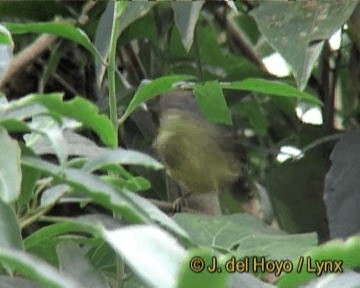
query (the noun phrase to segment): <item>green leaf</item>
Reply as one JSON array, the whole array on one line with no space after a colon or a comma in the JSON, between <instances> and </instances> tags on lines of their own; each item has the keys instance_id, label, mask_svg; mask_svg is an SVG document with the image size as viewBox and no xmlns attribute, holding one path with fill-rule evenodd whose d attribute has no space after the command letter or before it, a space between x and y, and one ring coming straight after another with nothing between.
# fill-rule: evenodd
<instances>
[{"instance_id":1,"label":"green leaf","mask_svg":"<svg viewBox=\"0 0 360 288\"><path fill-rule=\"evenodd\" d=\"M0 126L0 199L6 203L10 203L15 201L19 197L20 193L21 183L22 178L21 169L20 156L21 152L18 143L10 137L6 130Z\"/></svg>"},{"instance_id":2,"label":"green leaf","mask_svg":"<svg viewBox=\"0 0 360 288\"><path fill-rule=\"evenodd\" d=\"M315 233L295 235L288 235L281 230L268 227L260 220L251 215L245 214L235 214L214 218L183 213L179 213L174 216L175 221L188 233L190 239L200 246L206 246L227 251L232 250L237 247L238 249L238 255L245 256L270 256L274 259L280 259L299 256L317 244L317 237Z\"/></svg>"},{"instance_id":3,"label":"green leaf","mask_svg":"<svg viewBox=\"0 0 360 288\"><path fill-rule=\"evenodd\" d=\"M56 185L44 190L41 195L40 206L41 207L47 206L49 205L53 205L64 195L72 189L68 186L69 185L63 184L59 185Z\"/></svg>"},{"instance_id":4,"label":"green leaf","mask_svg":"<svg viewBox=\"0 0 360 288\"><path fill-rule=\"evenodd\" d=\"M319 263L325 263L322 261L343 261L342 269L352 269L360 267L360 236L358 235L347 239L346 241L340 240L334 240L326 243L314 248L304 255L304 262L302 269L300 273L295 268L292 272L284 274L278 282L277 285L281 288L287 288L298 287L305 282L310 280L316 277L316 273L309 273L307 267L307 261L311 261L310 263L312 268L315 268L315 261L319 261ZM299 262L295 263L298 265Z\"/></svg>"},{"instance_id":5,"label":"green leaf","mask_svg":"<svg viewBox=\"0 0 360 288\"><path fill-rule=\"evenodd\" d=\"M87 156L96 155L105 148L100 147L93 141L85 137L70 130L63 130L62 133L65 140L65 144L67 147L67 151L68 155L79 156ZM51 154L55 154L54 148L45 137L39 136L36 141L32 143L31 147L34 152L38 155ZM78 158L73 161L81 160ZM82 161L85 162L85 160Z\"/></svg>"},{"instance_id":6,"label":"green leaf","mask_svg":"<svg viewBox=\"0 0 360 288\"><path fill-rule=\"evenodd\" d=\"M20 196L17 201L17 204L19 208L20 209L24 208L28 206L30 201L34 195L34 189L36 185L36 183L39 179L41 174L38 170L28 167L21 165L22 175L21 187L21 191ZM35 156L33 152L24 145L21 145L21 155L28 155Z\"/></svg>"},{"instance_id":7,"label":"green leaf","mask_svg":"<svg viewBox=\"0 0 360 288\"><path fill-rule=\"evenodd\" d=\"M37 103L43 105L51 111L59 114L62 116L70 117L82 123L86 127L88 127L98 134L102 141L109 146L113 148L116 142L115 134L111 123L107 116L98 113L98 108L91 102L81 97L76 97L69 101L63 101L63 95L59 93L53 93L51 94L33 94L21 99L21 104L25 105Z\"/></svg>"},{"instance_id":8,"label":"green leaf","mask_svg":"<svg viewBox=\"0 0 360 288\"><path fill-rule=\"evenodd\" d=\"M4 45L14 46L14 43L10 33L6 27L2 25L0 25L0 44L6 44Z\"/></svg>"},{"instance_id":9,"label":"green leaf","mask_svg":"<svg viewBox=\"0 0 360 288\"><path fill-rule=\"evenodd\" d=\"M103 149L95 156L88 157L88 159L83 168L84 171L91 172L109 164L117 163L123 165L137 165L144 166L152 168L156 170L163 168L163 165L153 158L143 153L131 150L121 149L123 148L118 148L114 150L107 149Z\"/></svg>"},{"instance_id":10,"label":"green leaf","mask_svg":"<svg viewBox=\"0 0 360 288\"><path fill-rule=\"evenodd\" d=\"M140 191L149 190L151 187L151 183L146 179L142 177L132 177L129 179L125 180L114 177L108 176L104 176L101 178L115 186L119 189L127 189L131 191Z\"/></svg>"},{"instance_id":11,"label":"green leaf","mask_svg":"<svg viewBox=\"0 0 360 288\"><path fill-rule=\"evenodd\" d=\"M110 37L112 28L114 9L118 9L116 17L119 18L119 32L120 34L132 23L138 19L146 15L150 10L157 2L138 1L134 2L116 1L109 1L105 10L100 18L96 33L94 42L95 46L98 50L104 59L108 58L109 51ZM97 83L99 86L102 81L106 67L97 59L95 64L96 66L96 75ZM120 5L122 5L125 3L127 4L124 10ZM116 5L114 8L114 3Z\"/></svg>"},{"instance_id":12,"label":"green leaf","mask_svg":"<svg viewBox=\"0 0 360 288\"><path fill-rule=\"evenodd\" d=\"M320 0L322 1L310 2L296 1L298 2L279 1L275 3L271 1L262 1L258 8L254 9L251 14L255 19L261 32L267 39L274 49L280 53L292 68L297 84L301 91L305 88L315 63L319 56L323 46L324 40L328 39L349 17L359 1L347 1L345 6L343 2L335 1Z\"/></svg>"},{"instance_id":13,"label":"green leaf","mask_svg":"<svg viewBox=\"0 0 360 288\"><path fill-rule=\"evenodd\" d=\"M55 177L60 178L62 182L67 184L73 188L94 200L96 202L122 215L130 221L137 223L140 222L145 222L149 219L142 209L127 196L132 192L125 192L117 190L107 183L103 181L96 176L77 169L69 168L62 168L42 160L30 157L24 157L22 161L24 165L29 166L50 174Z\"/></svg>"},{"instance_id":14,"label":"green leaf","mask_svg":"<svg viewBox=\"0 0 360 288\"><path fill-rule=\"evenodd\" d=\"M55 238L62 235L76 233L87 234L92 233L92 230L88 227L81 223L76 222L69 218L69 221L54 224L41 228L28 236L24 241L24 246L27 251L32 251L36 247L42 247L43 243L45 243L51 239Z\"/></svg>"},{"instance_id":15,"label":"green leaf","mask_svg":"<svg viewBox=\"0 0 360 288\"><path fill-rule=\"evenodd\" d=\"M179 244L175 238L168 233L155 226L142 226L135 226L114 230L105 230L104 228L102 233L105 241L109 243L117 253L123 257L125 261L140 278L151 287L171 288L175 286L175 282L180 264L184 259L186 253L183 247ZM156 258L156 264L154 261Z\"/></svg>"},{"instance_id":16,"label":"green leaf","mask_svg":"<svg viewBox=\"0 0 360 288\"><path fill-rule=\"evenodd\" d=\"M217 123L232 125L232 121L231 114L227 106L226 100L223 94L222 88L217 81L212 81L210 82L206 82L204 85L198 84L194 87L194 94L197 101L200 107L201 112L211 121Z\"/></svg>"},{"instance_id":17,"label":"green leaf","mask_svg":"<svg viewBox=\"0 0 360 288\"><path fill-rule=\"evenodd\" d=\"M295 99L305 101L312 104L318 105L322 105L322 103L319 99L312 95L302 91L300 91L293 87L287 84L280 82L273 81L262 79L253 78L249 78L242 81L238 81L230 83L221 83L222 89L230 89L244 91L248 91L266 94L274 96L286 97Z\"/></svg>"},{"instance_id":18,"label":"green leaf","mask_svg":"<svg viewBox=\"0 0 360 288\"><path fill-rule=\"evenodd\" d=\"M120 18L118 17L121 17L125 9L129 4L130 3L126 2L118 1L119 2L115 2L114 11L114 15L116 20ZM145 3L147 3L146 1Z\"/></svg>"},{"instance_id":19,"label":"green leaf","mask_svg":"<svg viewBox=\"0 0 360 288\"><path fill-rule=\"evenodd\" d=\"M26 135L26 142L27 146L31 148L34 143L42 136L46 136L55 152L58 159L61 165L64 165L67 159L68 155L67 147L66 142L63 136L62 131L58 124L55 120L48 116L37 116L32 118L32 122L28 125L35 133L29 134L31 135Z\"/></svg>"},{"instance_id":20,"label":"green leaf","mask_svg":"<svg viewBox=\"0 0 360 288\"><path fill-rule=\"evenodd\" d=\"M17 34L38 33L44 33L51 34L62 37L75 42L79 44L89 51L93 56L101 58L101 56L84 31L78 28L66 23L50 22L40 22L36 23L28 23L24 24L14 23L5 23L6 28L13 34Z\"/></svg>"},{"instance_id":21,"label":"green leaf","mask_svg":"<svg viewBox=\"0 0 360 288\"><path fill-rule=\"evenodd\" d=\"M49 110L45 107L41 105L34 103L36 104L30 104L24 103L22 99L27 99L27 97L25 97L19 100L13 101L3 106L1 110L0 111L0 123L2 123L7 120L14 119L25 122L26 119L41 114L49 113ZM26 131L30 130L26 127Z\"/></svg>"},{"instance_id":22,"label":"green leaf","mask_svg":"<svg viewBox=\"0 0 360 288\"><path fill-rule=\"evenodd\" d=\"M4 249L8 248L12 248L22 250L23 246L22 243L22 239L19 224L14 211L9 205L0 200L0 247Z\"/></svg>"},{"instance_id":23,"label":"green leaf","mask_svg":"<svg viewBox=\"0 0 360 288\"><path fill-rule=\"evenodd\" d=\"M100 272L96 270L94 266L91 265L85 254L86 250L80 248L76 243L68 241L59 243L56 248L59 259L59 265L61 272L71 276L78 281L85 287L107 288L109 287L106 283Z\"/></svg>"},{"instance_id":24,"label":"green leaf","mask_svg":"<svg viewBox=\"0 0 360 288\"><path fill-rule=\"evenodd\" d=\"M160 94L171 91L177 88L173 86L178 82L193 79L193 76L185 75L174 75L168 76L161 77L151 81L142 81L138 89L132 99L125 112L119 121L122 124L130 114L142 103L153 98L154 97Z\"/></svg>"},{"instance_id":25,"label":"green leaf","mask_svg":"<svg viewBox=\"0 0 360 288\"><path fill-rule=\"evenodd\" d=\"M125 190L119 190L102 180L98 177L90 174L78 169L60 167L42 160L24 156L22 160L23 164L47 173L59 179L64 183L69 185L77 191L81 191L84 195L89 197L96 202L118 214L122 215L124 218L133 223L150 222L152 221L162 225L170 230L183 237L186 237L186 233L170 218L166 214L161 211L149 201L137 195L130 191Z\"/></svg>"},{"instance_id":26,"label":"green leaf","mask_svg":"<svg viewBox=\"0 0 360 288\"><path fill-rule=\"evenodd\" d=\"M0 248L0 263L8 268L16 271L16 272L21 274L40 283L45 287L50 288L81 288L85 287L80 283L62 274L53 267L48 264L42 260L36 257L21 251L7 248L7 249Z\"/></svg>"},{"instance_id":27,"label":"green leaf","mask_svg":"<svg viewBox=\"0 0 360 288\"><path fill-rule=\"evenodd\" d=\"M184 1L178 2L174 1L170 3L174 12L174 16L175 24L180 33L182 40L183 45L186 51L188 52L192 46L196 24L202 7L205 2L201 1Z\"/></svg>"},{"instance_id":28,"label":"green leaf","mask_svg":"<svg viewBox=\"0 0 360 288\"><path fill-rule=\"evenodd\" d=\"M119 25L120 33L126 29L130 24L147 14L153 6L157 4L156 2L138 1L134 2L128 2L124 12L120 16L117 12L117 17L121 16L120 17L119 20Z\"/></svg>"}]
</instances>

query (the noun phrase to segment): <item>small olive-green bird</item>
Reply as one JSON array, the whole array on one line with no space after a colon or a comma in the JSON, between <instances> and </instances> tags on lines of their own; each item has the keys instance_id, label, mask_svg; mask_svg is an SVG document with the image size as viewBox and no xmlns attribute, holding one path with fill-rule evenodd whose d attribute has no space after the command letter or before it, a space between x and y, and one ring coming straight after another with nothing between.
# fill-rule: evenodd
<instances>
[{"instance_id":1,"label":"small olive-green bird","mask_svg":"<svg viewBox=\"0 0 360 288\"><path fill-rule=\"evenodd\" d=\"M188 192L196 194L199 193L220 192L234 182L239 176L240 167L238 159L235 156L234 147L230 131L221 126L209 122L202 114L191 92L183 91L175 91L160 96L160 120L158 134L154 142L155 147L161 160L164 164L169 175L175 180L187 188Z\"/></svg>"}]
</instances>

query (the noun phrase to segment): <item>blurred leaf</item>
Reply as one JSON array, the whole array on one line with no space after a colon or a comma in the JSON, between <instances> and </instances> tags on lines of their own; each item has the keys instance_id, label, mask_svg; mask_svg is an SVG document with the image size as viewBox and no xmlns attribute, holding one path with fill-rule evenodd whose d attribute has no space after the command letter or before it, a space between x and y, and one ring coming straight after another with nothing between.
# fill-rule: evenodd
<instances>
[{"instance_id":1,"label":"blurred leaf","mask_svg":"<svg viewBox=\"0 0 360 288\"><path fill-rule=\"evenodd\" d=\"M269 1L265 1L260 4L258 8L252 10L251 14L255 19L261 32L267 39L274 49L280 53L292 68L299 89L303 90L306 86L314 65L319 56L323 46L324 40L328 39L349 17L357 4L357 1L349 1L345 6L343 2L322 0L314 2L280 2L274 3Z\"/></svg>"},{"instance_id":2,"label":"blurred leaf","mask_svg":"<svg viewBox=\"0 0 360 288\"><path fill-rule=\"evenodd\" d=\"M59 259L59 265L61 272L69 275L73 278L80 282L84 287L109 288L99 271L96 270L91 264L87 258L84 250L79 247L76 243L68 241L59 243L56 248Z\"/></svg>"},{"instance_id":3,"label":"blurred leaf","mask_svg":"<svg viewBox=\"0 0 360 288\"><path fill-rule=\"evenodd\" d=\"M181 263L184 259L186 253L183 247L171 235L155 226L145 226L141 225L114 230L103 230L102 234L106 242L110 244L117 253L123 257L125 261L140 278L151 287L171 288L175 286L175 281ZM156 259L156 263L153 263L154 259Z\"/></svg>"},{"instance_id":4,"label":"blurred leaf","mask_svg":"<svg viewBox=\"0 0 360 288\"><path fill-rule=\"evenodd\" d=\"M265 136L268 128L269 124L261 108L259 103L256 102L258 101L248 99L244 99L244 101L239 102L232 107L234 109L231 109L237 113L243 113L249 122L252 129L253 128L257 134L261 136Z\"/></svg>"},{"instance_id":5,"label":"blurred leaf","mask_svg":"<svg viewBox=\"0 0 360 288\"><path fill-rule=\"evenodd\" d=\"M212 82L207 82L203 85L197 84L194 88L194 94L197 101L200 107L202 113L211 121L218 123L232 125L231 114L227 106L226 100L223 94L221 87L217 81L210 81Z\"/></svg>"},{"instance_id":6,"label":"blurred leaf","mask_svg":"<svg viewBox=\"0 0 360 288\"><path fill-rule=\"evenodd\" d=\"M222 89L230 89L244 91L248 91L267 94L275 96L287 97L304 101L311 103L311 104L322 105L322 103L319 99L312 95L302 91L300 91L293 87L282 82L271 81L263 79L249 78L244 80L230 83L221 83Z\"/></svg>"},{"instance_id":7,"label":"blurred leaf","mask_svg":"<svg viewBox=\"0 0 360 288\"><path fill-rule=\"evenodd\" d=\"M51 34L65 38L75 42L79 44L89 51L93 56L101 58L99 53L88 37L85 32L78 28L66 23L52 22L40 22L38 23L28 23L24 24L14 23L5 23L6 28L14 35L18 34L37 33L42 33Z\"/></svg>"},{"instance_id":8,"label":"blurred leaf","mask_svg":"<svg viewBox=\"0 0 360 288\"><path fill-rule=\"evenodd\" d=\"M312 264L311 267L314 268L315 261L319 261L321 264L325 261L343 261L342 269L360 268L360 236L358 235L353 237L349 238L345 241L339 240L334 240L323 244L310 250L309 252L304 255L304 265L309 258ZM295 269L289 273L284 273L280 280L277 282L278 287L283 288L287 288L298 287L305 282L316 277L316 273L308 273L306 267L301 267L303 268L299 274Z\"/></svg>"},{"instance_id":9,"label":"blurred leaf","mask_svg":"<svg viewBox=\"0 0 360 288\"><path fill-rule=\"evenodd\" d=\"M153 158L143 153L131 150L121 149L123 148L118 148L114 150L107 149L109 150L102 149L98 154L99 155L89 157L82 169L88 172L92 172L100 168L109 164L116 163L123 165L139 165L149 167L157 170L163 168L163 165Z\"/></svg>"},{"instance_id":10,"label":"blurred leaf","mask_svg":"<svg viewBox=\"0 0 360 288\"><path fill-rule=\"evenodd\" d=\"M21 250L23 249L22 240L19 224L15 213L13 209L7 204L0 200L0 247L4 249L8 248L12 248Z\"/></svg>"},{"instance_id":11,"label":"blurred leaf","mask_svg":"<svg viewBox=\"0 0 360 288\"><path fill-rule=\"evenodd\" d=\"M360 232L360 214L359 207L360 199L359 192L360 182L358 177L360 170L359 160L360 134L360 130L354 130L345 134L336 145L330 157L332 165L326 175L325 182L324 197L329 225L330 238L347 237L356 234Z\"/></svg>"},{"instance_id":12,"label":"blurred leaf","mask_svg":"<svg viewBox=\"0 0 360 288\"><path fill-rule=\"evenodd\" d=\"M182 41L184 47L187 52L189 51L192 45L194 37L194 33L197 21L202 7L204 3L203 1L184 1L178 2L174 1L170 3L174 12L174 16L175 24L181 35Z\"/></svg>"},{"instance_id":13,"label":"blurred leaf","mask_svg":"<svg viewBox=\"0 0 360 288\"><path fill-rule=\"evenodd\" d=\"M56 269L37 257L33 256L21 251L12 249L4 249L0 248L0 263L13 270L23 275L40 283L45 287L50 288L80 288L85 287L80 283L66 276L61 274Z\"/></svg>"},{"instance_id":14,"label":"blurred leaf","mask_svg":"<svg viewBox=\"0 0 360 288\"><path fill-rule=\"evenodd\" d=\"M320 150L307 153L305 157L299 160L293 161L289 160L283 163L275 164L270 167L265 180L265 185L268 190L271 201L281 228L290 233L301 233L315 231L318 233L320 239L326 238L328 233L328 229L326 221L326 214L323 199L323 183L329 162Z\"/></svg>"},{"instance_id":15,"label":"blurred leaf","mask_svg":"<svg viewBox=\"0 0 360 288\"><path fill-rule=\"evenodd\" d=\"M183 213L179 213L174 216L175 221L187 232L190 238L199 246L207 246L227 251L237 248L238 255L245 256L265 256L274 259L285 259L291 256L296 257L317 244L317 238L314 233L295 235L288 235L284 232L278 229L267 227L265 223L251 215L245 214L235 214L214 218Z\"/></svg>"},{"instance_id":16,"label":"blurred leaf","mask_svg":"<svg viewBox=\"0 0 360 288\"><path fill-rule=\"evenodd\" d=\"M10 137L6 130L0 126L0 200L6 203L10 203L15 201L19 197L20 193L22 175L21 170L20 156L21 152L18 143Z\"/></svg>"},{"instance_id":17,"label":"blurred leaf","mask_svg":"<svg viewBox=\"0 0 360 288\"><path fill-rule=\"evenodd\" d=\"M154 97L166 92L168 92L177 89L173 85L179 82L189 80L193 78L193 76L185 75L174 75L168 76L161 77L151 81L142 81L138 89L132 99L125 112L119 121L122 124L130 114L142 103L153 98Z\"/></svg>"}]
</instances>

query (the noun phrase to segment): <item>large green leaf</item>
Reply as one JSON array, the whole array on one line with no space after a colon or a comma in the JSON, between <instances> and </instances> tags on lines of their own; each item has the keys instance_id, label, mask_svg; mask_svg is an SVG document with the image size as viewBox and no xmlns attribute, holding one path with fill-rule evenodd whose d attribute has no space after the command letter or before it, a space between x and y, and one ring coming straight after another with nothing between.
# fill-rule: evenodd
<instances>
[{"instance_id":1,"label":"large green leaf","mask_svg":"<svg viewBox=\"0 0 360 288\"><path fill-rule=\"evenodd\" d=\"M24 24L16 23L5 23L6 28L13 34L41 33L51 34L65 38L75 42L79 44L85 48L93 55L96 57L102 58L84 31L71 25L66 23L52 22L40 22L38 23L28 23Z\"/></svg>"},{"instance_id":2,"label":"large green leaf","mask_svg":"<svg viewBox=\"0 0 360 288\"><path fill-rule=\"evenodd\" d=\"M9 205L0 200L0 247L5 249L6 248L12 248L22 250L22 241L20 229L19 224L14 211Z\"/></svg>"},{"instance_id":3,"label":"large green leaf","mask_svg":"<svg viewBox=\"0 0 360 288\"><path fill-rule=\"evenodd\" d=\"M46 107L49 111L57 113L61 116L69 117L79 121L81 123L86 127L88 127L98 134L102 141L107 145L113 147L115 144L115 134L111 123L107 116L99 114L97 107L89 101L81 97L76 97L69 101L63 101L63 94L59 93L54 93L52 94L33 94L23 98L18 102L13 104L16 105L25 106L31 104L40 104Z\"/></svg>"},{"instance_id":4,"label":"large green leaf","mask_svg":"<svg viewBox=\"0 0 360 288\"><path fill-rule=\"evenodd\" d=\"M174 12L174 16L175 24L181 35L182 41L184 47L187 52L189 51L192 45L194 37L194 33L197 21L202 7L205 2L201 1L182 1L178 2L176 1L172 1L171 4Z\"/></svg>"},{"instance_id":5,"label":"large green leaf","mask_svg":"<svg viewBox=\"0 0 360 288\"><path fill-rule=\"evenodd\" d=\"M6 203L10 203L14 201L19 197L21 185L21 178L22 180L20 157L21 152L18 143L10 137L6 130L0 126L0 199Z\"/></svg>"},{"instance_id":6,"label":"large green leaf","mask_svg":"<svg viewBox=\"0 0 360 288\"><path fill-rule=\"evenodd\" d=\"M317 244L317 237L315 233L302 234L296 235L288 235L281 230L268 227L261 221L253 216L246 214L235 214L214 218L183 213L179 213L174 216L175 220L188 234L190 238L197 244L203 246L208 246L226 251L232 250L236 247L238 255L245 256L258 256L271 257L271 259L286 259L299 256Z\"/></svg>"},{"instance_id":7,"label":"large green leaf","mask_svg":"<svg viewBox=\"0 0 360 288\"><path fill-rule=\"evenodd\" d=\"M168 76L161 77L151 81L143 81L136 92L127 108L125 112L119 121L122 124L126 119L135 109L139 107L140 104L160 94L171 91L177 89L174 86L177 82L189 80L193 78L193 76L185 75L174 75Z\"/></svg>"},{"instance_id":8,"label":"large green leaf","mask_svg":"<svg viewBox=\"0 0 360 288\"><path fill-rule=\"evenodd\" d=\"M308 102L312 104L321 105L323 104L319 99L312 95L308 93L301 91L297 90L296 88L284 83L262 79L253 78L249 78L242 81L237 81L229 83L222 83L221 85L223 89L231 89L244 91L248 91L266 94L273 96L287 97L289 98L296 99Z\"/></svg>"},{"instance_id":9,"label":"large green leaf","mask_svg":"<svg viewBox=\"0 0 360 288\"><path fill-rule=\"evenodd\" d=\"M276 51L278 51L290 65L294 74L297 84L301 91L305 88L314 65L320 54L324 41L328 38L348 19L358 2L359 1L346 1L348 2L320 0L322 1L279 1L275 3L271 1L261 1L259 7L250 12L257 22L259 29Z\"/></svg>"},{"instance_id":10,"label":"large green leaf","mask_svg":"<svg viewBox=\"0 0 360 288\"><path fill-rule=\"evenodd\" d=\"M210 82L206 82L204 85L198 84L194 87L194 94L196 99L199 104L202 113L211 121L218 123L232 125L231 114L227 106L226 100L221 87L217 81L212 81Z\"/></svg>"}]
</instances>

